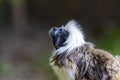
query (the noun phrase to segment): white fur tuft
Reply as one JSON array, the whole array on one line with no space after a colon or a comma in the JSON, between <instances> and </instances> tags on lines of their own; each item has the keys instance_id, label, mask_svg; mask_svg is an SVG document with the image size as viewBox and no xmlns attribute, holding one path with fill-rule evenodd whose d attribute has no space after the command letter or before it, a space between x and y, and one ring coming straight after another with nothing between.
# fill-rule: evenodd
<instances>
[{"instance_id":1,"label":"white fur tuft","mask_svg":"<svg viewBox=\"0 0 120 80\"><path fill-rule=\"evenodd\" d=\"M65 29L69 32L69 36L67 40L66 40L64 44L66 44L66 45L58 49L57 52L58 54L62 53L67 50L68 52L68 53L75 48L79 47L85 44L84 36L80 28L80 25L78 24L77 23L75 20L73 20L69 21L65 26Z\"/></svg>"}]
</instances>

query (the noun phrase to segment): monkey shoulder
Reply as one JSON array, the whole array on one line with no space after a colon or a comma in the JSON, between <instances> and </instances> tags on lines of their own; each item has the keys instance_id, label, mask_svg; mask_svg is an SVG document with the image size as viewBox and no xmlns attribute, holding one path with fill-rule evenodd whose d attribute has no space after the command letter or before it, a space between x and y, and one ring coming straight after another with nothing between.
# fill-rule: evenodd
<instances>
[{"instance_id":1,"label":"monkey shoulder","mask_svg":"<svg viewBox=\"0 0 120 80\"><path fill-rule=\"evenodd\" d=\"M120 77L117 76L120 76L120 57L118 56L114 56L110 53L104 50L98 49L92 48L94 49L90 49L91 54L95 57L94 61L96 58L96 62L97 61L99 66L105 67L110 77L111 75L112 79L113 80L120 80Z\"/></svg>"},{"instance_id":2,"label":"monkey shoulder","mask_svg":"<svg viewBox=\"0 0 120 80\"><path fill-rule=\"evenodd\" d=\"M88 52L89 50L90 54L97 58L101 60L112 60L114 57L112 54L107 51L99 49L91 48L89 48Z\"/></svg>"}]
</instances>

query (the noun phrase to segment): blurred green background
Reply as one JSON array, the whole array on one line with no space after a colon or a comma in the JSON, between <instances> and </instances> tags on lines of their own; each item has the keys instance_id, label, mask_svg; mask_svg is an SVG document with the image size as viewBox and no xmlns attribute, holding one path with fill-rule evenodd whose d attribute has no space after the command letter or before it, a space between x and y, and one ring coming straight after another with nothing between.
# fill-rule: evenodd
<instances>
[{"instance_id":1,"label":"blurred green background","mask_svg":"<svg viewBox=\"0 0 120 80\"><path fill-rule=\"evenodd\" d=\"M49 65L49 58L51 54L53 47L51 40L49 36L48 32L51 27L65 25L66 22L72 19L74 19L78 21L81 25L84 31L86 37L86 41L88 41L93 42L96 46L98 48L106 50L110 52L115 55L119 55L120 53L120 0L0 0L0 80L57 80L57 78L53 71Z\"/></svg>"}]
</instances>

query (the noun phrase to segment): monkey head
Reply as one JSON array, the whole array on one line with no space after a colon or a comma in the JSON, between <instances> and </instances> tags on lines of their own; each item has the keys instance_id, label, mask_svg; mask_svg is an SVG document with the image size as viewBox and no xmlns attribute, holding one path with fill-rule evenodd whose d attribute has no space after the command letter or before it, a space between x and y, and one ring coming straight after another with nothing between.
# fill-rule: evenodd
<instances>
[{"instance_id":1,"label":"monkey head","mask_svg":"<svg viewBox=\"0 0 120 80\"><path fill-rule=\"evenodd\" d=\"M54 45L56 49L61 48L59 47L65 46L65 42L67 39L69 35L68 31L64 29L66 28L63 26L61 27L54 27L50 29L50 34L52 38L53 42Z\"/></svg>"},{"instance_id":2,"label":"monkey head","mask_svg":"<svg viewBox=\"0 0 120 80\"><path fill-rule=\"evenodd\" d=\"M66 51L70 52L72 50L77 47L83 46L85 43L84 36L80 26L75 20L72 20L68 22L65 26L59 27L54 27L51 29L50 29L49 33L51 36L53 41L54 47L55 45L56 50L55 50L57 54L58 54L62 53Z\"/></svg>"}]
</instances>

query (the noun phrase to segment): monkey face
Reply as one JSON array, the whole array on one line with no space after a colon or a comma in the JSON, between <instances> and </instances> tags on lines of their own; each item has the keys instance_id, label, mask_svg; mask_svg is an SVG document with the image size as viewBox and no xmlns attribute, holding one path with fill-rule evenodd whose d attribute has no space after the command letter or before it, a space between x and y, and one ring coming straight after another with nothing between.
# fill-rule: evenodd
<instances>
[{"instance_id":1,"label":"monkey face","mask_svg":"<svg viewBox=\"0 0 120 80\"><path fill-rule=\"evenodd\" d=\"M54 45L57 50L59 48L66 45L63 43L66 41L69 35L68 31L66 31L64 27L54 27L50 30L50 34L52 38L53 42Z\"/></svg>"}]
</instances>

